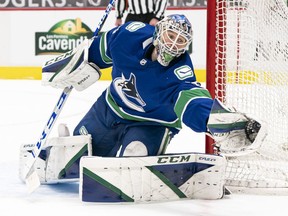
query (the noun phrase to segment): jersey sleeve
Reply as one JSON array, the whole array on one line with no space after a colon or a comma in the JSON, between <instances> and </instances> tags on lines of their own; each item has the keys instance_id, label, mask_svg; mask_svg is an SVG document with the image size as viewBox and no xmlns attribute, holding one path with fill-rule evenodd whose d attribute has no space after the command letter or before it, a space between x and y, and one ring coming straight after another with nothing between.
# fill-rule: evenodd
<instances>
[{"instance_id":1,"label":"jersey sleeve","mask_svg":"<svg viewBox=\"0 0 288 216\"><path fill-rule=\"evenodd\" d=\"M207 124L211 109L213 101L209 92L207 89L201 87L198 83L195 82L190 84L192 88L180 91L175 105L174 110L179 119L187 126L196 132L207 132Z\"/></svg>"},{"instance_id":2,"label":"jersey sleeve","mask_svg":"<svg viewBox=\"0 0 288 216\"><path fill-rule=\"evenodd\" d=\"M121 27L116 27L114 28L101 34L101 35L94 39L89 49L89 57L88 61L91 62L95 63L101 69L110 67L113 65L111 53L111 47L113 47L113 41L114 43L116 36L117 38L117 30Z\"/></svg>"}]
</instances>

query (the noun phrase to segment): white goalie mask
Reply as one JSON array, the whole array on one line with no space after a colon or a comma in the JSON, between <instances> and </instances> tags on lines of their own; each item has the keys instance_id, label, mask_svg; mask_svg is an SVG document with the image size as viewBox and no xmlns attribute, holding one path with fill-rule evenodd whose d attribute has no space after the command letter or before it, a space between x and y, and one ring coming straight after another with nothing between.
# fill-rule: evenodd
<instances>
[{"instance_id":1,"label":"white goalie mask","mask_svg":"<svg viewBox=\"0 0 288 216\"><path fill-rule=\"evenodd\" d=\"M153 44L157 50L157 60L160 64L164 66L168 66L171 61L176 57L178 57L185 52L192 41L192 28L191 24L187 18L183 15L174 14L176 15L170 15L156 24L153 40Z\"/></svg>"}]
</instances>

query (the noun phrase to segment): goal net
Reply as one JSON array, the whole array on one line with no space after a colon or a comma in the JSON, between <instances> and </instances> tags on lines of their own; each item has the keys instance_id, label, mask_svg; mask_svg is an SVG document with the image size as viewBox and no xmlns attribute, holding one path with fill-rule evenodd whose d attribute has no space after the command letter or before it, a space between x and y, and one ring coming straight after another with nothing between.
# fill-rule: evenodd
<instances>
[{"instance_id":1,"label":"goal net","mask_svg":"<svg viewBox=\"0 0 288 216\"><path fill-rule=\"evenodd\" d=\"M215 98L219 99L230 107L234 107L239 111L266 122L268 126L268 135L265 141L257 151L248 155L235 157L228 157L228 164L226 169L227 185L251 188L288 188L288 182L288 11L287 6L283 0L208 0L207 14L207 87ZM207 152L211 154L211 139L207 144Z\"/></svg>"}]
</instances>

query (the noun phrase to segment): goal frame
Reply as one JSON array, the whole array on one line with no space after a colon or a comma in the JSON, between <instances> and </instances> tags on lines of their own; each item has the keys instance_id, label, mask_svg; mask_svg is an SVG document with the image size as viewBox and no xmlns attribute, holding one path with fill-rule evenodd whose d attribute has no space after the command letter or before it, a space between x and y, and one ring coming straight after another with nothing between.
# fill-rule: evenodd
<instances>
[{"instance_id":1,"label":"goal frame","mask_svg":"<svg viewBox=\"0 0 288 216\"><path fill-rule=\"evenodd\" d=\"M216 42L215 44L216 38L216 9L215 11L216 5L216 0L211 0L207 1L207 20L206 45L206 87L210 93L213 99L214 98L216 97L215 92L215 87L216 71L215 66L216 68L216 55L215 57L216 49ZM206 135L206 137L205 152L209 154L213 154L213 139L210 137Z\"/></svg>"}]
</instances>

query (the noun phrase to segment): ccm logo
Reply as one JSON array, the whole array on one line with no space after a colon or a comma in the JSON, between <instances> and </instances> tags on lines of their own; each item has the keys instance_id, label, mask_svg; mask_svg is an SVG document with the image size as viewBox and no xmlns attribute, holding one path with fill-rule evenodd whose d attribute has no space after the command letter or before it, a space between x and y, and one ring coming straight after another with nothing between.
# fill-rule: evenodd
<instances>
[{"instance_id":1,"label":"ccm logo","mask_svg":"<svg viewBox=\"0 0 288 216\"><path fill-rule=\"evenodd\" d=\"M177 156L163 157L159 157L157 162L158 164L171 163L175 163L188 162L190 159L190 155L186 155L188 156Z\"/></svg>"},{"instance_id":2,"label":"ccm logo","mask_svg":"<svg viewBox=\"0 0 288 216\"><path fill-rule=\"evenodd\" d=\"M74 50L71 50L61 55L57 56L57 57L50 60L45 63L44 67L52 64L62 60L71 56L74 54Z\"/></svg>"}]
</instances>

